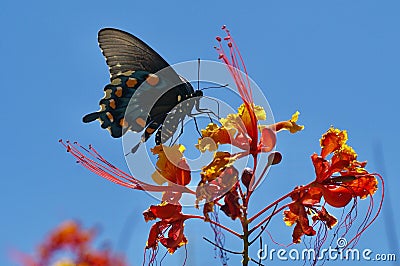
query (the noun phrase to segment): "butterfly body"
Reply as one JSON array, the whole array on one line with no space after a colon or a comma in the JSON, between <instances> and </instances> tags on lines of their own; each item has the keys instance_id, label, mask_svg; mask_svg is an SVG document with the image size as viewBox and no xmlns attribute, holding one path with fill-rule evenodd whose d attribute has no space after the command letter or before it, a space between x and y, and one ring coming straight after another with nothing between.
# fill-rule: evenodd
<instances>
[{"instance_id":1,"label":"butterfly body","mask_svg":"<svg viewBox=\"0 0 400 266\"><path fill-rule=\"evenodd\" d=\"M203 95L200 90L195 91L190 83L176 73L161 56L139 39L128 33L114 29L103 29L99 32L98 41L109 67L111 76L109 84L104 87L105 96L99 101L100 111L85 115L82 121L86 123L99 120L102 128L109 130L113 138L120 138L129 130L135 132L143 131L142 142L146 141L157 129L156 144L164 143L175 133L177 126L191 112L197 101L187 101L174 110L174 107L188 99Z\"/></svg>"}]
</instances>

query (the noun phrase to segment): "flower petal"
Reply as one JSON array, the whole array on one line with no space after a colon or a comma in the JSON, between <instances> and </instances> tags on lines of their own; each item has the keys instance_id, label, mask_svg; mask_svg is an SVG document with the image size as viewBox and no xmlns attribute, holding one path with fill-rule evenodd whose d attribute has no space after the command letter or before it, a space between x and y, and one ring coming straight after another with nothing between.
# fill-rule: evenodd
<instances>
[{"instance_id":1,"label":"flower petal","mask_svg":"<svg viewBox=\"0 0 400 266\"><path fill-rule=\"evenodd\" d=\"M298 119L298 117L300 113L297 110L292 116L292 117L290 120L286 121L282 121L274 124L273 127L274 128L276 132L278 132L282 130L288 130L293 134L304 129L304 127L303 125L299 125L296 123Z\"/></svg>"},{"instance_id":2,"label":"flower petal","mask_svg":"<svg viewBox=\"0 0 400 266\"><path fill-rule=\"evenodd\" d=\"M332 186L323 186L322 191L323 189L323 196L327 204L328 204L334 207L339 208L346 206L351 200L354 196L352 190L346 187L342 186L330 185Z\"/></svg>"},{"instance_id":3,"label":"flower petal","mask_svg":"<svg viewBox=\"0 0 400 266\"><path fill-rule=\"evenodd\" d=\"M197 149L198 149L202 152L205 152L206 150L213 151L217 150L219 144L226 144L231 143L236 130L229 130L223 126L221 127L220 127L214 123L210 123L206 128L201 131L202 135L202 137L198 139L198 144L195 145Z\"/></svg>"},{"instance_id":4,"label":"flower petal","mask_svg":"<svg viewBox=\"0 0 400 266\"><path fill-rule=\"evenodd\" d=\"M266 127L262 129L261 142L262 146L262 150L263 152L267 152L272 151L276 144L276 136L275 132L271 129Z\"/></svg>"},{"instance_id":5,"label":"flower petal","mask_svg":"<svg viewBox=\"0 0 400 266\"><path fill-rule=\"evenodd\" d=\"M146 210L143 214L147 223L148 220L154 220L155 218L164 219L174 219L174 220L183 218L182 217L182 212L181 214L182 207L181 205L177 205L164 202L158 205L151 205L148 210Z\"/></svg>"},{"instance_id":6,"label":"flower petal","mask_svg":"<svg viewBox=\"0 0 400 266\"><path fill-rule=\"evenodd\" d=\"M233 220L237 218L242 216L241 207L239 203L239 195L237 191L237 186L236 186L230 190L224 197L224 201L225 205L221 206L221 211L222 211L229 217Z\"/></svg>"},{"instance_id":7,"label":"flower petal","mask_svg":"<svg viewBox=\"0 0 400 266\"><path fill-rule=\"evenodd\" d=\"M346 143L348 139L347 132L346 130L340 130L332 127L328 129L328 131L324 134L323 134L320 140L320 144L322 149L321 154L322 158L324 158L329 154L340 149Z\"/></svg>"},{"instance_id":8,"label":"flower petal","mask_svg":"<svg viewBox=\"0 0 400 266\"><path fill-rule=\"evenodd\" d=\"M151 149L152 153L158 155L158 159L156 165L156 171L152 174L152 178L158 185L162 185L164 183L168 181L180 185L186 185L190 183L191 177L189 166L186 162L185 158L183 157L183 153L186 148L182 145L176 145L170 146L158 145Z\"/></svg>"},{"instance_id":9,"label":"flower petal","mask_svg":"<svg viewBox=\"0 0 400 266\"><path fill-rule=\"evenodd\" d=\"M166 247L168 248L168 252L171 254L175 252L177 248L178 248L188 243L188 242L183 232L184 230L184 225L183 220L175 222L174 222L168 232L168 237L166 238L160 238L160 242Z\"/></svg>"},{"instance_id":10,"label":"flower petal","mask_svg":"<svg viewBox=\"0 0 400 266\"><path fill-rule=\"evenodd\" d=\"M202 168L201 177L206 180L210 181L213 180L221 175L225 170L226 169L232 165L236 159L236 157L232 157L232 155L228 152L217 152L214 154L214 158L212 162L208 165Z\"/></svg>"},{"instance_id":11,"label":"flower petal","mask_svg":"<svg viewBox=\"0 0 400 266\"><path fill-rule=\"evenodd\" d=\"M325 223L328 228L331 229L336 225L338 221L333 215L329 214L325 208L326 207L322 207L320 211L318 211L316 215L314 215L312 219L313 219L314 222L318 220L319 220Z\"/></svg>"}]
</instances>

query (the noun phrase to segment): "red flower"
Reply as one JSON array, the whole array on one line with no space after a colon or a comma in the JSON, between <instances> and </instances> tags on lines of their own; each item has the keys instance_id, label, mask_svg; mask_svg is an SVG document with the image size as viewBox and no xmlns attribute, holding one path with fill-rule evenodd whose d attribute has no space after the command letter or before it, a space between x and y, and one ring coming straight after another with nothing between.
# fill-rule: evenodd
<instances>
[{"instance_id":1,"label":"red flower","mask_svg":"<svg viewBox=\"0 0 400 266\"><path fill-rule=\"evenodd\" d=\"M376 192L378 182L376 178L364 169L366 162L361 162L357 161L357 155L353 149L346 144L347 138L347 132L331 128L321 137L321 155L313 154L311 157L315 168L316 178L313 185L321 189L325 200L328 204L334 207L344 207L350 202L352 198L358 197L362 199L372 195ZM327 161L326 157L332 153L331 159ZM334 174L340 174L335 177Z\"/></svg>"},{"instance_id":2,"label":"red flower","mask_svg":"<svg viewBox=\"0 0 400 266\"><path fill-rule=\"evenodd\" d=\"M178 248L184 245L188 242L184 234L184 221L191 217L182 213L182 205L176 205L165 202L159 205L153 205L147 210L143 214L146 222L150 220L160 219L162 220L157 222L151 227L148 240L146 246L147 249L151 248L156 251L159 242L166 247L171 254L175 252L177 248ZM167 230L168 232L166 237L165 235Z\"/></svg>"},{"instance_id":3,"label":"red flower","mask_svg":"<svg viewBox=\"0 0 400 266\"><path fill-rule=\"evenodd\" d=\"M324 206L319 207L322 198L331 206L339 208L345 207L353 199L359 198L364 199L369 196L371 197L376 192L378 182L375 176L364 169L366 162L361 162L357 161L357 155L351 147L346 144L347 138L347 132L332 128L330 128L322 137L320 141L321 145L321 155L313 154L311 157L315 170L316 176L315 180L308 185L303 187L296 188L290 197L295 201L289 205L289 210L284 211L284 221L290 226L296 223L293 233L293 243L299 243L301 236L306 235L311 236L317 234L309 224L308 216L311 215L314 222L321 221L330 229L337 224L337 219L328 213ZM380 211L380 206L375 217L355 236L358 237L375 219ZM326 158L330 155L332 155L330 159Z\"/></svg>"},{"instance_id":4,"label":"red flower","mask_svg":"<svg viewBox=\"0 0 400 266\"><path fill-rule=\"evenodd\" d=\"M217 201L229 191L237 184L238 178L238 172L236 168L232 166L234 161L236 160L236 157L227 152L215 152L213 161L208 165L203 167L201 174L201 179L197 187L196 192L196 207L200 201L204 200L208 203L212 202ZM209 205L205 205L203 213L208 221L208 217L207 213L213 209Z\"/></svg>"},{"instance_id":5,"label":"red flower","mask_svg":"<svg viewBox=\"0 0 400 266\"><path fill-rule=\"evenodd\" d=\"M291 196L294 202L289 205L289 210L284 210L284 222L289 226L296 224L292 235L293 239L293 243L300 243L300 238L304 235L312 236L316 234L315 230L309 224L308 215L310 214L310 210L315 204L319 203L322 194L318 191L310 189L311 190L307 190L294 192Z\"/></svg>"},{"instance_id":6,"label":"red flower","mask_svg":"<svg viewBox=\"0 0 400 266\"><path fill-rule=\"evenodd\" d=\"M229 217L233 220L242 217L242 209L240 204L239 201L238 184L237 183L224 197L224 205L221 206L221 211L222 211Z\"/></svg>"}]
</instances>

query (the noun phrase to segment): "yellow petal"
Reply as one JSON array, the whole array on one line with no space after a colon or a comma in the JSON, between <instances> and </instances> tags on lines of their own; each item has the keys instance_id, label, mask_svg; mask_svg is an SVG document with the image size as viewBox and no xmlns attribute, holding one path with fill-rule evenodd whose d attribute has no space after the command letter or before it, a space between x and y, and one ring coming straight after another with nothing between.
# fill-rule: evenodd
<instances>
[{"instance_id":1,"label":"yellow petal","mask_svg":"<svg viewBox=\"0 0 400 266\"><path fill-rule=\"evenodd\" d=\"M217 150L219 144L225 144L230 143L233 138L236 131L232 129L228 130L223 126L219 127L217 124L211 123L206 127L206 129L201 130L202 136L202 138L199 138L198 142L199 143L195 145L197 149L198 149L202 152L205 152L206 150L213 151Z\"/></svg>"},{"instance_id":2,"label":"yellow petal","mask_svg":"<svg viewBox=\"0 0 400 266\"><path fill-rule=\"evenodd\" d=\"M292 119L291 117L290 121L292 124L292 125L289 129L290 133L295 133L304 129L304 127L305 126L296 124L297 121L300 113L301 112L297 111L292 115Z\"/></svg>"},{"instance_id":3,"label":"yellow petal","mask_svg":"<svg viewBox=\"0 0 400 266\"><path fill-rule=\"evenodd\" d=\"M200 152L204 153L206 150L211 151L215 151L218 149L218 145L211 137L207 137L205 138L201 138L198 140L198 144L195 145L196 148L200 150Z\"/></svg>"},{"instance_id":4,"label":"yellow petal","mask_svg":"<svg viewBox=\"0 0 400 266\"><path fill-rule=\"evenodd\" d=\"M297 122L300 112L298 111L296 111L292 116L291 120L289 121L293 122Z\"/></svg>"},{"instance_id":5,"label":"yellow petal","mask_svg":"<svg viewBox=\"0 0 400 266\"><path fill-rule=\"evenodd\" d=\"M201 173L202 177L208 180L213 180L221 175L224 170L230 166L232 166L237 157L233 156L228 152L217 152L215 153L214 154L214 158L212 162L208 165L203 167Z\"/></svg>"},{"instance_id":6,"label":"yellow petal","mask_svg":"<svg viewBox=\"0 0 400 266\"><path fill-rule=\"evenodd\" d=\"M243 127L243 123L241 119L238 114L227 114L229 115L225 118L221 118L220 121L221 125L228 130L234 129L232 130L237 130L239 126L242 127Z\"/></svg>"},{"instance_id":7,"label":"yellow petal","mask_svg":"<svg viewBox=\"0 0 400 266\"><path fill-rule=\"evenodd\" d=\"M257 120L266 120L266 113L263 107L256 105L254 106L254 110Z\"/></svg>"}]
</instances>

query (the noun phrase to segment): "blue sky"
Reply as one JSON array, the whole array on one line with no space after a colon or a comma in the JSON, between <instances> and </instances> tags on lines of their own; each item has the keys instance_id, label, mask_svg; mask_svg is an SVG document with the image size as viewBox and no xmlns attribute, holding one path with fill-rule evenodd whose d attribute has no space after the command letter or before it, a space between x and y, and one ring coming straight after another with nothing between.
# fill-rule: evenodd
<instances>
[{"instance_id":1,"label":"blue sky","mask_svg":"<svg viewBox=\"0 0 400 266\"><path fill-rule=\"evenodd\" d=\"M400 165L397 161L399 124L397 109L400 85L399 74L400 66L399 1L266 1L259 3L201 1L197 2L175 1L146 2L142 1L59 1L5 1L0 4L0 47L2 62L0 68L2 94L1 173L0 265L11 265L6 252L14 247L29 253L48 231L66 219L78 219L86 226L100 225L102 229L99 239L108 239L114 248L127 253L132 265L140 265L149 225L144 222L141 213L152 203L156 203L150 196L115 185L92 174L76 164L58 143L58 138L78 140L83 144L93 144L103 155L122 168L126 168L121 142L112 138L96 124L86 126L80 121L83 115L96 109L104 86L108 81L107 67L97 44L97 31L104 27L115 27L131 32L151 45L171 64L198 58L216 60L217 55L213 48L216 35L221 35L220 26L227 23L240 48L250 75L263 90L268 99L277 120L287 119L296 109L301 112L300 121L307 128L295 136L284 133L279 136L277 149L285 156L281 165L272 170L254 200L256 210L299 184L305 184L313 179L313 169L309 155L319 151L319 137L331 125L348 130L351 145L358 152L360 160L368 160L367 170L384 172L387 187L386 194L394 207L398 197ZM390 222L400 219L397 207L390 210L387 204L377 222L361 237L359 248L368 248L381 253L400 252L390 250L388 236L397 230L396 240L400 237L399 226ZM203 235L211 237L211 230L199 222L188 221L186 227L190 265L218 264L212 256L213 248L202 240ZM291 229L284 226L281 218L277 216L270 227L282 242L290 243ZM173 256L168 256L164 265L175 265L183 261L184 250ZM231 255L230 265L238 265L239 258ZM230 249L241 248L233 240Z\"/></svg>"}]
</instances>

